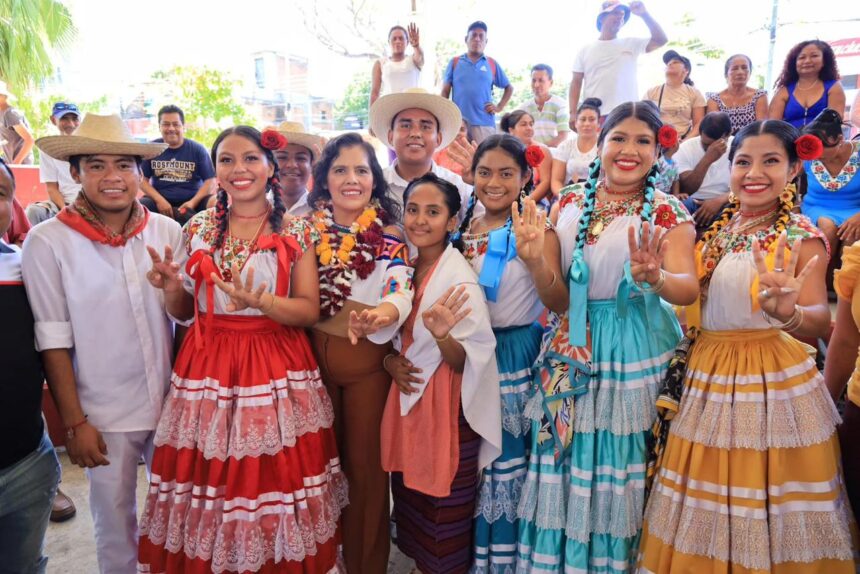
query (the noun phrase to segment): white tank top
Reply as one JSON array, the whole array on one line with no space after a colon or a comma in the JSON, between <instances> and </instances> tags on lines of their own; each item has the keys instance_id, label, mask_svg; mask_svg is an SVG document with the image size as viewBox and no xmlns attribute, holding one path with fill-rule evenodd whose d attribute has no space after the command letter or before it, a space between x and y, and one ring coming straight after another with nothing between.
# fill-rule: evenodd
<instances>
[{"instance_id":1,"label":"white tank top","mask_svg":"<svg viewBox=\"0 0 860 574\"><path fill-rule=\"evenodd\" d=\"M382 87L381 85L380 95L384 95L392 93L400 93L410 88L418 87L419 82L420 70L415 65L411 55L406 55L402 61L395 62L387 58L381 58Z\"/></svg>"}]
</instances>

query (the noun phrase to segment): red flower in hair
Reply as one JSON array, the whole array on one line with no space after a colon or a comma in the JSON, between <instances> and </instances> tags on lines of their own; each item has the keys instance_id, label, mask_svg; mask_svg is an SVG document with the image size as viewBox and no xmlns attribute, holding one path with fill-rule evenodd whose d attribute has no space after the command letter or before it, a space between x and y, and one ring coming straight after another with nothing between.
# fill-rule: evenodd
<instances>
[{"instance_id":1,"label":"red flower in hair","mask_svg":"<svg viewBox=\"0 0 860 574\"><path fill-rule=\"evenodd\" d=\"M545 155L542 148L537 145L529 145L525 151L525 157L528 164L531 168L538 168L545 159Z\"/></svg>"},{"instance_id":2,"label":"red flower in hair","mask_svg":"<svg viewBox=\"0 0 860 574\"><path fill-rule=\"evenodd\" d=\"M820 139L813 135L809 134L805 134L795 140L795 146L798 156L801 160L811 160L818 159L823 152L824 146Z\"/></svg>"},{"instance_id":3,"label":"red flower in hair","mask_svg":"<svg viewBox=\"0 0 860 574\"><path fill-rule=\"evenodd\" d=\"M667 124L661 127L658 132L658 142L662 148L667 149L673 148L678 142L678 133L673 126Z\"/></svg>"},{"instance_id":4,"label":"red flower in hair","mask_svg":"<svg viewBox=\"0 0 860 574\"><path fill-rule=\"evenodd\" d=\"M263 131L261 141L263 147L269 150L277 150L284 149L288 144L288 140L284 135L277 131L272 129Z\"/></svg>"}]
</instances>

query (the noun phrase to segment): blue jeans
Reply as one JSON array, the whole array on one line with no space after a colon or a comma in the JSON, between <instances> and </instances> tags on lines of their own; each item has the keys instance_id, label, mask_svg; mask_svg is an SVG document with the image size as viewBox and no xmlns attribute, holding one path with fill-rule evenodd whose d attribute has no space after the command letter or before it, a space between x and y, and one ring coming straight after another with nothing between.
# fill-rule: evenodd
<instances>
[{"instance_id":1,"label":"blue jeans","mask_svg":"<svg viewBox=\"0 0 860 574\"><path fill-rule=\"evenodd\" d=\"M41 574L45 572L48 559L43 553L43 544L54 497L56 493L60 477L60 465L48 435L44 432L42 440L37 449L15 464L0 471L0 574Z\"/></svg>"}]
</instances>

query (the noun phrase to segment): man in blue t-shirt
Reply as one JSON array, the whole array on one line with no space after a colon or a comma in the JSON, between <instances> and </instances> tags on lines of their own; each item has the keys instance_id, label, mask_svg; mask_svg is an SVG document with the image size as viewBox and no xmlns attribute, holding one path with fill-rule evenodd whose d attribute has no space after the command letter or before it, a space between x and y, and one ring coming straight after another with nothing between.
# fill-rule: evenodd
<instances>
[{"instance_id":1,"label":"man in blue t-shirt","mask_svg":"<svg viewBox=\"0 0 860 574\"><path fill-rule=\"evenodd\" d=\"M467 52L450 60L446 68L441 96L448 98L453 87L453 101L459 108L463 117L469 124L468 132L470 138L478 144L496 131L495 114L501 112L508 102L513 92L513 88L501 67L494 59L483 55L487 40L487 25L481 21L476 21L469 26L465 40L467 47ZM493 102L493 85L504 90L501 100L497 104Z\"/></svg>"},{"instance_id":2,"label":"man in blue t-shirt","mask_svg":"<svg viewBox=\"0 0 860 574\"><path fill-rule=\"evenodd\" d=\"M215 191L216 184L214 168L207 150L198 142L185 138L184 112L178 106L168 105L161 108L158 113L159 127L162 137L153 141L168 144L168 148L156 158L143 162L144 179L141 186L145 197L141 198L141 203L151 211L155 211L184 223L200 210L205 209L209 198Z\"/></svg>"}]
</instances>

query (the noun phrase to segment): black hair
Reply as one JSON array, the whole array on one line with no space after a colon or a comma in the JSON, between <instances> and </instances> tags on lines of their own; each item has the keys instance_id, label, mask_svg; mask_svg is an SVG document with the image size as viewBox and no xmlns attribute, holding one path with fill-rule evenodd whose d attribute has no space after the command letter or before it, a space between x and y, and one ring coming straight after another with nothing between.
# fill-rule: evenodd
<instances>
[{"instance_id":1,"label":"black hair","mask_svg":"<svg viewBox=\"0 0 860 574\"><path fill-rule=\"evenodd\" d=\"M602 144L607 134L619 124L629 118L634 118L643 122L652 130L656 143L658 132L663 125L660 115L660 112L655 103L647 100L645 101L623 103L615 107L609 114L601 129L598 139L598 147Z\"/></svg>"},{"instance_id":2,"label":"black hair","mask_svg":"<svg viewBox=\"0 0 860 574\"><path fill-rule=\"evenodd\" d=\"M707 136L712 139L715 140L728 136L732 130L731 121L729 115L725 112L710 112L704 116L700 124L700 133Z\"/></svg>"},{"instance_id":3,"label":"black hair","mask_svg":"<svg viewBox=\"0 0 860 574\"><path fill-rule=\"evenodd\" d=\"M8 174L11 180L12 184L12 190L14 194L16 184L14 174L10 166L6 162L3 157L0 157L0 166L2 166Z\"/></svg>"},{"instance_id":4,"label":"black hair","mask_svg":"<svg viewBox=\"0 0 860 574\"><path fill-rule=\"evenodd\" d=\"M397 30L401 30L404 34L405 35L407 40L408 40L408 33L407 29L400 25L396 25L391 27L388 33L387 37L390 39L392 33Z\"/></svg>"},{"instance_id":5,"label":"black hair","mask_svg":"<svg viewBox=\"0 0 860 574\"><path fill-rule=\"evenodd\" d=\"M157 116L159 124L161 121L161 119L164 114L168 114L175 113L180 116L180 120L183 125L185 124L185 117L184 113L182 109L175 105L165 105L159 109Z\"/></svg>"},{"instance_id":6,"label":"black hair","mask_svg":"<svg viewBox=\"0 0 860 574\"><path fill-rule=\"evenodd\" d=\"M549 79L553 81L553 69L550 65L541 63L534 65L531 69L532 74L537 71L543 71L547 73Z\"/></svg>"},{"instance_id":7,"label":"black hair","mask_svg":"<svg viewBox=\"0 0 860 574\"><path fill-rule=\"evenodd\" d=\"M77 155L69 156L68 161L71 167L73 167L76 171L80 172L80 164L85 158L101 154L81 154ZM143 160L141 156L132 156L136 164L139 171L142 171ZM105 154L108 155L119 155L117 154ZM121 155L126 155L124 154L118 154Z\"/></svg>"},{"instance_id":8,"label":"black hair","mask_svg":"<svg viewBox=\"0 0 860 574\"><path fill-rule=\"evenodd\" d=\"M445 203L449 213L449 218L458 215L461 207L461 198L459 190L455 185L441 178L432 172L426 174L413 180L407 185L403 196L404 206L408 203L408 199L413 190L419 185L428 184L435 185L445 198Z\"/></svg>"},{"instance_id":9,"label":"black hair","mask_svg":"<svg viewBox=\"0 0 860 574\"><path fill-rule=\"evenodd\" d=\"M371 198L379 202L380 206L385 213L380 215L384 225L388 225L399 221L401 217L401 210L397 203L388 195L387 186L382 169L376 157L374 148L368 143L364 141L360 134L353 132L348 132L336 137L328 142L322 151L320 158L314 166L313 171L313 187L308 197L308 204L312 206L319 200L331 200L331 194L327 187L328 173L333 163L340 154L342 149L357 146L361 147L366 154L373 179Z\"/></svg>"},{"instance_id":10,"label":"black hair","mask_svg":"<svg viewBox=\"0 0 860 574\"><path fill-rule=\"evenodd\" d=\"M488 29L486 24L482 21L476 21L469 25L467 29L467 35L474 29L482 29L486 32L488 32Z\"/></svg>"},{"instance_id":11,"label":"black hair","mask_svg":"<svg viewBox=\"0 0 860 574\"><path fill-rule=\"evenodd\" d=\"M529 173L529 178L517 198L518 209L522 212L522 201L534 189L534 171L530 167L526 159L526 147L520 140L507 133L496 133L483 140L474 153L471 172L474 176L481 159L486 152L495 149L501 149L515 160L520 169L522 174ZM464 247L462 235L468 228L471 222L477 202L476 193L473 189L465 215L452 243L458 250L462 251Z\"/></svg>"},{"instance_id":12,"label":"black hair","mask_svg":"<svg viewBox=\"0 0 860 574\"><path fill-rule=\"evenodd\" d=\"M839 144L844 135L842 129L843 123L842 118L837 111L830 108L826 108L813 119L810 123L803 127L802 133L813 135L820 139L825 147L833 147Z\"/></svg>"},{"instance_id":13,"label":"black hair","mask_svg":"<svg viewBox=\"0 0 860 574\"><path fill-rule=\"evenodd\" d=\"M823 58L823 66L819 73L819 79L823 81L831 81L840 79L840 76L834 52L829 44L816 39L801 42L794 46L787 54L781 74L774 83L775 88L785 87L798 81L799 77L797 70L796 63L797 59L804 48L811 44L814 45L821 50Z\"/></svg>"},{"instance_id":14,"label":"black hair","mask_svg":"<svg viewBox=\"0 0 860 574\"><path fill-rule=\"evenodd\" d=\"M219 134L212 145L210 154L213 166L217 166L217 152L220 145L228 136L236 135L254 143L273 167L273 175L268 179L267 184L272 190L273 207L268 220L273 234L281 231L286 207L283 200L283 191L280 185L278 165L273 151L264 147L262 143L262 133L252 126L240 125L225 129ZM216 221L216 237L212 247L213 251L221 248L225 239L229 222L228 204L229 204L227 191L220 187L216 193L215 217Z\"/></svg>"},{"instance_id":15,"label":"black hair","mask_svg":"<svg viewBox=\"0 0 860 574\"><path fill-rule=\"evenodd\" d=\"M729 70L732 60L733 60L739 57L745 58L747 61L751 72L752 68L752 64L751 60L748 55L738 53L730 56L726 61L724 67L724 76L728 75Z\"/></svg>"},{"instance_id":16,"label":"black hair","mask_svg":"<svg viewBox=\"0 0 860 574\"><path fill-rule=\"evenodd\" d=\"M408 109L420 109L430 114L434 119L436 123L436 127L437 131L441 131L441 125L438 117L430 111L423 108L417 107L411 107L409 108L405 108L399 111L392 117L391 124L389 129L393 131L394 129L395 123L399 115Z\"/></svg>"},{"instance_id":17,"label":"black hair","mask_svg":"<svg viewBox=\"0 0 860 574\"><path fill-rule=\"evenodd\" d=\"M503 133L509 133L513 129L523 116L527 115L534 120L533 116L525 110L521 109L518 109L503 115L500 121L500 131Z\"/></svg>"},{"instance_id":18,"label":"black hair","mask_svg":"<svg viewBox=\"0 0 860 574\"><path fill-rule=\"evenodd\" d=\"M603 103L599 98L593 97L589 97L584 100L579 106L576 111L576 117L584 110L592 110L596 113L599 119L601 113L600 109Z\"/></svg>"}]
</instances>

